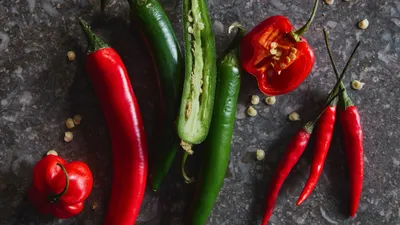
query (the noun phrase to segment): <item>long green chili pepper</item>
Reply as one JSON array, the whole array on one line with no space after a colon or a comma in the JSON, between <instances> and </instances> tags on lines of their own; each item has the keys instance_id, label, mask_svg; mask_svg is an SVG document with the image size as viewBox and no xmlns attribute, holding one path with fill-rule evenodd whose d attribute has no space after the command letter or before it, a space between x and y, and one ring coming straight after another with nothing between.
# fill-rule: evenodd
<instances>
[{"instance_id":1,"label":"long green chili pepper","mask_svg":"<svg viewBox=\"0 0 400 225\"><path fill-rule=\"evenodd\" d=\"M128 0L130 4L131 14L131 19L139 27L143 37L151 53L157 71L161 94L161 100L163 104L163 117L161 121L163 130L162 136L159 145L161 149L158 150L160 156L150 166L150 180L151 188L155 191L158 189L163 179L168 172L172 164L179 146L179 141L176 129L175 122L178 114L178 110L182 91L183 75L183 60L178 43L170 22L158 0Z\"/></svg>"},{"instance_id":2,"label":"long green chili pepper","mask_svg":"<svg viewBox=\"0 0 400 225\"><path fill-rule=\"evenodd\" d=\"M230 28L235 27L240 28L233 43L232 47L217 65L218 71L216 94L212 120L210 128L210 132L205 142L207 152L202 163L203 167L201 170L197 184L195 198L191 206L187 224L192 225L204 225L207 221L222 185L228 165L232 137L233 133L237 102L240 86L240 71L238 55L238 46L244 34L243 28L237 24L233 24Z\"/></svg>"},{"instance_id":3,"label":"long green chili pepper","mask_svg":"<svg viewBox=\"0 0 400 225\"><path fill-rule=\"evenodd\" d=\"M183 0L183 19L184 31L185 53L185 79L178 121L178 133L180 138L185 142L191 144L200 144L207 136L212 116L214 100L216 77L216 57L215 42L206 0Z\"/></svg>"}]
</instances>

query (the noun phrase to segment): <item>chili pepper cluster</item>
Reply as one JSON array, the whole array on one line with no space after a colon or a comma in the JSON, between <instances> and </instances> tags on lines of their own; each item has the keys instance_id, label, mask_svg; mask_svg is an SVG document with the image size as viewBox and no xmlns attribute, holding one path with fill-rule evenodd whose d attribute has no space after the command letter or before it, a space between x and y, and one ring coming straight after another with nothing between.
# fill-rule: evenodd
<instances>
[{"instance_id":1,"label":"chili pepper cluster","mask_svg":"<svg viewBox=\"0 0 400 225\"><path fill-rule=\"evenodd\" d=\"M170 22L158 0L129 0L132 22L137 24L151 54L158 80L161 102L159 110L159 128L160 140L156 146L158 154L148 156L147 140L139 106L122 59L115 50L95 34L84 20L79 21L88 41L86 69L102 108L111 137L113 158L113 172L112 187L105 224L112 225L130 225L136 222L145 192L148 176L151 189L157 192L173 164L178 150L182 148L181 172L187 184L196 181L196 188L186 221L189 225L205 225L222 186L228 165L241 77L243 70L255 77L260 91L269 96L283 95L296 89L310 73L315 61L314 51L302 35L308 30L316 14L319 2L315 0L311 16L305 25L296 31L287 17L277 15L266 19L245 35L244 28L238 23L231 24L228 33L236 29L237 33L220 59L216 55L215 42L206 0L183 0L183 14L184 50L182 54ZM337 112L336 107L340 105L339 116L346 144L346 152L350 170L350 216L356 214L362 190L363 172L363 137L359 114L347 93L342 81L359 44L355 48L343 72L339 75L329 48L327 33L325 32L326 45L337 80L318 117L308 123L294 136L269 183L262 225L266 225L271 215L281 187L307 146L315 126L316 128L316 143L309 177L297 202L298 206L307 199L315 188L322 171L332 137ZM68 164L58 156L48 155L35 166L33 184L29 192L30 199L39 212L50 213L59 218L67 218L78 214L83 208L83 201L89 196L93 182L92 174L86 164L79 162ZM199 174L195 179L188 176L185 170L185 163L199 145L204 145L206 151ZM103 0L101 5L103 10L107 1Z\"/></svg>"}]
</instances>

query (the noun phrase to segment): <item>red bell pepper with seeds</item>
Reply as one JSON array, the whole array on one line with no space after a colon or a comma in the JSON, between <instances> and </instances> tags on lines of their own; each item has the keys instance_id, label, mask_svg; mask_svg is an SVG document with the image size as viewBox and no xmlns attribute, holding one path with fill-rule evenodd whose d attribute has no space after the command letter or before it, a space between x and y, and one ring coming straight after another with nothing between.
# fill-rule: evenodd
<instances>
[{"instance_id":1,"label":"red bell pepper with seeds","mask_svg":"<svg viewBox=\"0 0 400 225\"><path fill-rule=\"evenodd\" d=\"M58 218L66 219L76 215L82 211L84 204L84 202L92 190L93 182L92 174L89 168L85 163L78 161L68 163L62 158L58 156L50 154L39 161L35 166L33 170L33 183L28 193L28 197L30 201L41 214L51 214Z\"/></svg>"},{"instance_id":2,"label":"red bell pepper with seeds","mask_svg":"<svg viewBox=\"0 0 400 225\"><path fill-rule=\"evenodd\" d=\"M314 6L312 14L308 21L303 27L296 31L290 22L286 17L280 15L269 17L258 25L245 36L241 44L240 57L243 68L249 73L256 77L260 91L267 95L277 96L287 93L295 89L301 84L311 71L313 67L315 59L313 50L302 36L308 29L316 13L319 1L320 0L316 0Z\"/></svg>"},{"instance_id":3,"label":"red bell pepper with seeds","mask_svg":"<svg viewBox=\"0 0 400 225\"><path fill-rule=\"evenodd\" d=\"M89 44L88 55L86 61L86 69L92 81L96 94L100 101L108 126L112 141L113 155L113 179L111 195L105 220L105 225L131 225L135 223L137 218L144 195L147 178L148 161L147 154L147 147L144 127L137 101L134 93L125 67L119 55L108 45L91 31L88 25L85 21L81 20L81 25L88 39Z\"/></svg>"}]
</instances>

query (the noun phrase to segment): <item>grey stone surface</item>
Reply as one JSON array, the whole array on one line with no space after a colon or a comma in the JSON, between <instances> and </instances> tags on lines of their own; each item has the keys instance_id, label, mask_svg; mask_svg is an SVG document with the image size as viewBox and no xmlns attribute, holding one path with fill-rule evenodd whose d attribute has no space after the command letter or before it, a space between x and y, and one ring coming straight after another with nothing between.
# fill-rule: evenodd
<instances>
[{"instance_id":1,"label":"grey stone surface","mask_svg":"<svg viewBox=\"0 0 400 225\"><path fill-rule=\"evenodd\" d=\"M151 136L157 86L149 56L139 35L130 29L128 23L129 8L125 1L112 1L104 16L99 16L99 0L0 0L0 225L102 224L106 210L110 189L112 163L110 142L102 112L84 68L84 53L86 42L77 22L79 17L89 20L96 32L108 41L121 55L131 76L133 87L139 100L148 135ZM305 153L283 186L270 224L350 224L355 225L400 224L399 186L400 168L400 143L399 139L400 109L397 101L400 96L400 68L399 64L400 42L400 1L336 0L332 6L321 4L314 23L305 37L314 48L317 59L312 73L298 89L289 94L277 97L277 105L269 106L262 102L256 106L259 115L250 119L245 112L250 103L250 96L255 93L264 99L258 90L255 81L250 75L244 74L238 107L236 124L229 167L224 185L209 220L208 225L251 225L260 223L266 186L289 140L306 120L313 118L335 80L324 46L322 31L323 26L329 30L335 56L340 69L358 40L363 43L345 80L348 87L351 80L358 79L367 84L358 92L349 89L350 95L359 108L365 135L365 174L364 189L358 213L355 218L348 218L348 171L340 132L336 132L323 175L314 193L301 207L296 207L295 202L307 178L312 155L312 145ZM25 195L31 181L31 171L34 165L48 149L56 149L66 160L82 160L88 163L93 172L95 181L93 191L86 203L84 212L72 219L62 220L38 215L27 202ZM279 14L285 15L298 27L307 20L313 1L251 0L209 0L219 54L225 48L229 38L225 32L231 22L240 21L248 30L268 16ZM137 224L145 225L181 225L193 193L193 186L183 184L177 161L159 193L147 192ZM84 118L81 125L73 130L74 140L68 144L63 142L64 120L76 113L82 114ZM180 27L180 3L175 0L164 0L163 4L167 10L176 30L178 38L182 41ZM367 17L371 25L364 31L357 28L355 23ZM286 116L296 110L303 119L299 122L289 122ZM267 153L264 161L255 161L255 149L264 149ZM68 50L77 52L77 60L70 62L65 58ZM192 165L190 173L194 174L198 165L198 156L190 159Z\"/></svg>"}]
</instances>

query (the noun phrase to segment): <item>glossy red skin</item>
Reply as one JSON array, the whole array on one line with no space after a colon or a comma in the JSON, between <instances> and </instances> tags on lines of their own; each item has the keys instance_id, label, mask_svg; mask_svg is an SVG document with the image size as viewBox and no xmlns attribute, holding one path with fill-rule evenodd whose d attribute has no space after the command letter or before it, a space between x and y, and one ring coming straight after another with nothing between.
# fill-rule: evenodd
<instances>
[{"instance_id":1,"label":"glossy red skin","mask_svg":"<svg viewBox=\"0 0 400 225\"><path fill-rule=\"evenodd\" d=\"M134 93L125 67L119 55L111 48L103 48L88 55L86 62L86 69L92 81L96 94L100 101L108 126L112 141L113 155L113 179L111 197L109 204L105 222L106 225L131 225L135 223L137 218L144 195L147 178L148 163L147 146L144 127L141 116L138 104Z\"/></svg>"},{"instance_id":2,"label":"glossy red skin","mask_svg":"<svg viewBox=\"0 0 400 225\"><path fill-rule=\"evenodd\" d=\"M323 171L325 161L331 142L335 123L336 117L336 105L328 106L320 118L315 133L315 147L313 159L311 164L309 177L298 200L296 204L299 205L307 199L315 188L317 184L319 178Z\"/></svg>"},{"instance_id":3,"label":"glossy red skin","mask_svg":"<svg viewBox=\"0 0 400 225\"><path fill-rule=\"evenodd\" d=\"M350 214L353 218L357 211L362 192L363 181L364 167L363 139L363 134L360 117L357 107L353 106L349 106L344 110L340 112L340 122L343 130L346 152L346 154L350 172Z\"/></svg>"},{"instance_id":4,"label":"glossy red skin","mask_svg":"<svg viewBox=\"0 0 400 225\"><path fill-rule=\"evenodd\" d=\"M266 195L266 200L263 219L262 220L262 225L267 225L268 222L273 212L274 207L280 190L285 180L289 174L292 169L295 165L306 148L311 135L305 129L301 129L293 138L289 144L285 153L283 157L280 161L276 170L273 177L269 183L269 187L268 191Z\"/></svg>"},{"instance_id":5,"label":"glossy red skin","mask_svg":"<svg viewBox=\"0 0 400 225\"><path fill-rule=\"evenodd\" d=\"M304 38L299 42L297 42L295 46L301 54L288 68L284 69L279 76L274 70L274 75L267 79L267 74L256 69L254 65L255 56L261 53L259 50L261 47L258 42L261 36L268 27L273 27L280 30L281 32L289 35L291 31L294 31L294 28L290 22L286 17L278 15L270 17L263 21L247 34L246 34L241 43L240 50L240 56L242 67L249 73L256 77L260 91L267 95L273 96L285 94L297 88L305 79L312 70L315 60L314 52L307 42Z\"/></svg>"},{"instance_id":6,"label":"glossy red skin","mask_svg":"<svg viewBox=\"0 0 400 225\"><path fill-rule=\"evenodd\" d=\"M30 201L41 214L51 214L58 218L66 219L79 214L82 210L84 205L84 201L89 195L92 189L93 183L93 179L92 174L88 166L84 163L79 161L75 161L68 164L65 160L58 156L52 155L48 155L39 161L35 166L33 170L33 183L28 193L28 197ZM50 195L61 193L66 185L66 178L65 174L59 165L56 164L61 164L66 169L69 179L69 186L65 194L61 197L59 201L55 203L51 203L49 199Z\"/></svg>"}]
</instances>

